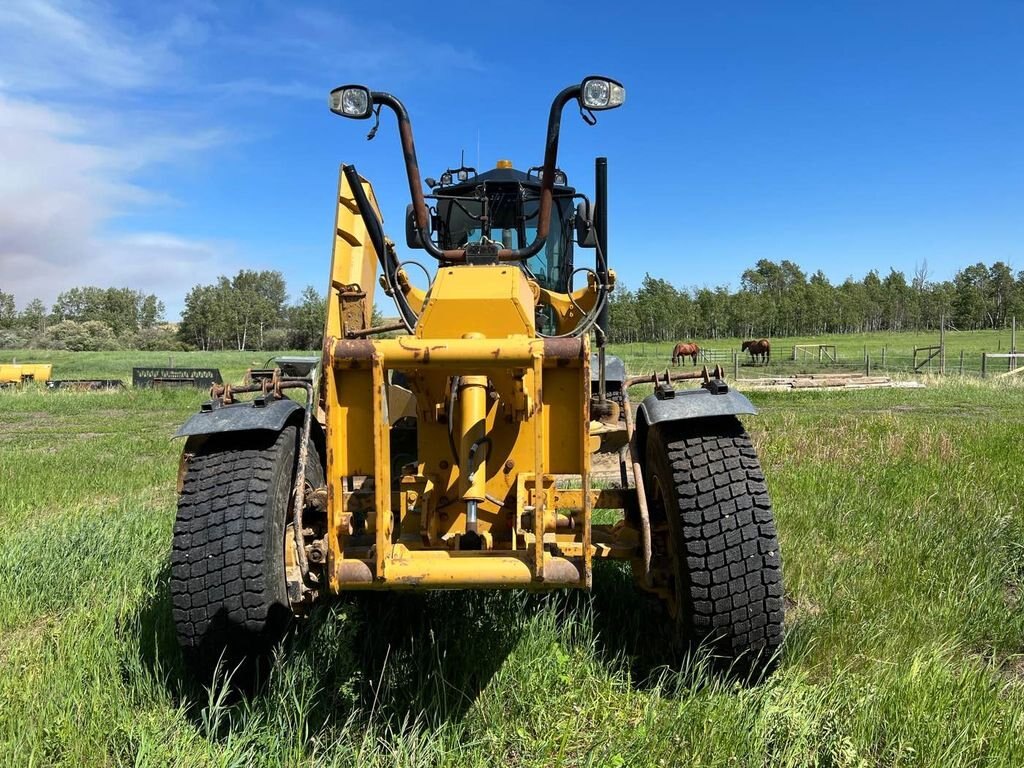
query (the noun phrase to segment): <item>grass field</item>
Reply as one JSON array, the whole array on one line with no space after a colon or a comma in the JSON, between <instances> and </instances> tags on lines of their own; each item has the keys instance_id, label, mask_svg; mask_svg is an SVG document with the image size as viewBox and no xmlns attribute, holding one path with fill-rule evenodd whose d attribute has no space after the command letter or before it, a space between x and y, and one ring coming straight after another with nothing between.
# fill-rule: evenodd
<instances>
[{"instance_id":1,"label":"grass field","mask_svg":"<svg viewBox=\"0 0 1024 768\"><path fill-rule=\"evenodd\" d=\"M752 364L748 354L741 352L741 338L693 340L704 349L717 353L716 360L732 374L731 354L739 353L740 377L778 374L782 372L815 372L825 370L850 370L863 371L865 353L869 356L872 370L906 374L913 369L914 347L920 348L939 345L938 331L931 333L872 333L824 335L812 337L785 337L772 339L771 364L767 367ZM964 374L981 374L981 353L1007 353L1011 351L1012 335L1010 330L994 331L947 331L945 337L947 374L959 373L962 352ZM674 343L640 342L613 346L614 352L624 358L632 371L639 373L663 369L669 365ZM815 351L797 353L797 360L793 361L794 345L835 345L836 365L818 365ZM1008 370L1008 360L989 360L989 374ZM940 367L937 356L923 370L928 373L937 373ZM1024 327L1016 337L1016 351L1024 351Z\"/></svg>"},{"instance_id":2,"label":"grass field","mask_svg":"<svg viewBox=\"0 0 1024 768\"><path fill-rule=\"evenodd\" d=\"M698 667L677 675L656 668L626 572L613 564L599 569L593 594L458 593L342 600L323 608L286 644L267 691L253 699L229 704L220 689L196 690L183 677L170 623L168 567L179 446L168 437L205 395L180 391L85 393L7 391L0 394L0 762L9 765L234 765L955 766L1024 765L1024 518L1020 490L1024 466L1024 387L952 380L926 389L752 394L762 415L746 420L761 453L774 502L785 564L788 640L780 671L759 687L743 688L704 675ZM115 376L133 353L60 358L60 375ZM198 357L236 378L256 355Z\"/></svg>"},{"instance_id":3,"label":"grass field","mask_svg":"<svg viewBox=\"0 0 1024 768\"><path fill-rule=\"evenodd\" d=\"M825 335L814 337L791 337L772 339L772 361L770 366L753 365L745 353L740 354L740 377L807 371L836 370L863 371L865 352L870 356L872 370L904 374L912 369L913 348L938 345L940 336L936 333L880 333ZM225 380L238 381L249 367L263 367L269 358L278 354L310 355L309 351L275 352L153 352L131 351L103 352L69 352L50 350L0 350L0 362L53 363L53 378L120 378L130 383L132 366L220 367ZM964 373L976 375L981 372L981 353L1008 353L1011 348L1011 331L946 331L947 374L958 373L961 351L964 357ZM641 374L665 369L670 363L674 343L639 342L611 345L611 352L622 357L632 373ZM731 353L740 351L741 339L694 339L702 348L717 353L716 360L732 374ZM793 346L807 344L827 344L836 346L837 365L819 366L816 359L800 355L797 362L792 361ZM990 374L1008 369L1008 361L1004 359L991 362ZM1017 351L1024 350L1024 331L1023 327L1017 339ZM924 370L929 373L938 373L937 357Z\"/></svg>"}]
</instances>

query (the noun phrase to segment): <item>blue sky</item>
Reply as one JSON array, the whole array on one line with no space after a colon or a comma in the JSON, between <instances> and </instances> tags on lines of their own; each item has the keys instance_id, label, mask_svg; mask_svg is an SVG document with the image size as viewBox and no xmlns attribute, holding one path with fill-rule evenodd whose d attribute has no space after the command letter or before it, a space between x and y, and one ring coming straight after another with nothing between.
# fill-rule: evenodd
<instances>
[{"instance_id":1,"label":"blue sky","mask_svg":"<svg viewBox=\"0 0 1024 768\"><path fill-rule=\"evenodd\" d=\"M423 175L435 175L466 153L467 162L489 169L501 157L525 167L540 163L547 107L557 90L593 72L615 76L627 85L627 104L590 127L566 110L560 164L577 187L590 191L594 155L608 155L610 172L610 255L623 283L635 288L646 271L681 285L737 285L742 271L760 258L794 260L809 272L820 268L834 281L892 267L911 273L926 260L931 279L946 279L967 263L1002 260L1024 270L1024 2L985 2L455 3L383 3L126 3L5 0L0 7L0 289L14 292L20 305L77 284L128 285L161 295L173 320L189 287L241 268L280 268L294 296L307 284L325 289L338 164L351 161L375 184L391 234L400 242L407 195L394 122L387 114L375 141L364 141L369 124L343 120L326 110L326 93L337 84L359 82L400 95L412 114Z\"/></svg>"}]
</instances>

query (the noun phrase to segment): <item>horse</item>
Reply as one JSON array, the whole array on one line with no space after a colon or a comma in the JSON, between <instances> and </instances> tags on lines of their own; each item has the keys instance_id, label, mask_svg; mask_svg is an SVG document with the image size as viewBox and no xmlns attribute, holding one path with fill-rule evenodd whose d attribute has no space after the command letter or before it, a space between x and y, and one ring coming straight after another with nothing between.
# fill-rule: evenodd
<instances>
[{"instance_id":1,"label":"horse","mask_svg":"<svg viewBox=\"0 0 1024 768\"><path fill-rule=\"evenodd\" d=\"M696 366L700 348L696 343L681 343L676 345L673 351L672 358L672 365L677 365L682 363L685 357L691 357L693 364Z\"/></svg>"},{"instance_id":2,"label":"horse","mask_svg":"<svg viewBox=\"0 0 1024 768\"><path fill-rule=\"evenodd\" d=\"M766 366L770 361L770 343L768 339L763 338L759 340L747 340L742 343L741 351L748 351L752 359L752 363L756 362L758 355Z\"/></svg>"}]
</instances>

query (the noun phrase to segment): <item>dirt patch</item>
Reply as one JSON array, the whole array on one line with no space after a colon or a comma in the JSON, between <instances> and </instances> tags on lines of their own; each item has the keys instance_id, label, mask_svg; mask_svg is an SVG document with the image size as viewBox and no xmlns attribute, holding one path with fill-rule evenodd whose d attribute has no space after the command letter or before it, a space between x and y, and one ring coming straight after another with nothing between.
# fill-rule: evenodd
<instances>
[{"instance_id":1,"label":"dirt patch","mask_svg":"<svg viewBox=\"0 0 1024 768\"><path fill-rule=\"evenodd\" d=\"M1021 590L1019 586L1011 583L1004 584L1003 597L1004 604L1009 608L1015 610L1021 606Z\"/></svg>"},{"instance_id":2,"label":"dirt patch","mask_svg":"<svg viewBox=\"0 0 1024 768\"><path fill-rule=\"evenodd\" d=\"M1024 681L1024 654L1017 654L1006 658L1001 665L1004 674L1018 682Z\"/></svg>"},{"instance_id":3,"label":"dirt patch","mask_svg":"<svg viewBox=\"0 0 1024 768\"><path fill-rule=\"evenodd\" d=\"M786 625L792 626L805 620L812 619L820 615L822 610L819 604L805 596L800 596L794 599L788 595L784 597L784 620Z\"/></svg>"},{"instance_id":4,"label":"dirt patch","mask_svg":"<svg viewBox=\"0 0 1024 768\"><path fill-rule=\"evenodd\" d=\"M56 619L52 615L44 614L25 624L13 628L0 634L0 665L6 665L9 659L17 648L36 644L52 632L57 623Z\"/></svg>"}]
</instances>

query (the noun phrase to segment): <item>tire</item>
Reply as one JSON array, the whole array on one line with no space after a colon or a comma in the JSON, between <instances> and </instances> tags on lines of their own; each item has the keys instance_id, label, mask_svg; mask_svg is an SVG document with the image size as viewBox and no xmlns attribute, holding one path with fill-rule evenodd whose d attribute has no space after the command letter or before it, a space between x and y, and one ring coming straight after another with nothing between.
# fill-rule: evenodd
<instances>
[{"instance_id":1,"label":"tire","mask_svg":"<svg viewBox=\"0 0 1024 768\"><path fill-rule=\"evenodd\" d=\"M739 421L734 416L655 425L649 430L646 447L645 480L652 525L660 534L663 566L672 599L669 612L675 615L676 644L688 652L702 645L714 653L715 665L743 678L766 673L776 665L783 638L783 591L779 545L770 501L755 449Z\"/></svg>"},{"instance_id":2,"label":"tire","mask_svg":"<svg viewBox=\"0 0 1024 768\"><path fill-rule=\"evenodd\" d=\"M171 590L174 624L186 665L201 679L209 679L219 661L225 673L235 670L235 680L243 685L264 669L274 647L283 637L293 620L285 583L284 533L288 518L296 462L298 429L292 424L279 433L257 432L213 436L203 443L187 463L174 530L171 569ZM320 470L316 450L311 448L308 463Z\"/></svg>"}]
</instances>

